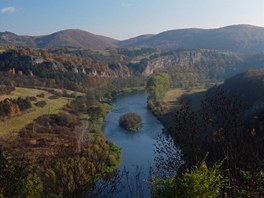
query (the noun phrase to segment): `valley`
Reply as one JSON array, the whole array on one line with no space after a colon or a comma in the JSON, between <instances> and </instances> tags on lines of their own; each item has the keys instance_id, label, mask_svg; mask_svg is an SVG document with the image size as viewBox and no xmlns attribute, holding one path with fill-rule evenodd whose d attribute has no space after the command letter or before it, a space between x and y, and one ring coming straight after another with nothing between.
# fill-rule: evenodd
<instances>
[{"instance_id":1,"label":"valley","mask_svg":"<svg viewBox=\"0 0 264 198\"><path fill-rule=\"evenodd\" d=\"M161 33L145 35L121 41L75 29L70 29L43 36L19 36L10 32L0 32L0 138L1 144L0 161L5 182L0 179L0 196L7 197L48 197L187 197L187 192L195 197L195 190L190 187L192 179L198 178L202 180L194 187L199 190L198 197L206 197L203 188L217 197L229 194L227 197L261 197L263 193L263 130L264 28L250 25L235 25L214 29L183 29L167 31ZM134 122L137 132L130 132L119 126L119 118L126 113L132 114L128 121ZM207 187L199 186L204 182L208 182ZM218 178L213 181L210 177Z\"/></svg>"}]
</instances>

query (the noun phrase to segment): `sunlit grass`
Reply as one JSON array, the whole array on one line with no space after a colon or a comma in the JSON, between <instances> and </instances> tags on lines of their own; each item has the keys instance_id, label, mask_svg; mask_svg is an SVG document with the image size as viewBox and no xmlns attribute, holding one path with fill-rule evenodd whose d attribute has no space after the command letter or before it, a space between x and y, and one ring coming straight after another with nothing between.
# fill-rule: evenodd
<instances>
[{"instance_id":1,"label":"sunlit grass","mask_svg":"<svg viewBox=\"0 0 264 198\"><path fill-rule=\"evenodd\" d=\"M202 87L193 87L195 88L187 89L179 88L167 91L163 99L164 105L165 105L167 110L170 111L170 110L179 108L182 104L181 103L181 99L183 95L188 96L189 100L183 102L187 102L192 108L196 110L197 109L200 107L200 103L203 96L203 95L207 89L206 89Z\"/></svg>"},{"instance_id":2,"label":"sunlit grass","mask_svg":"<svg viewBox=\"0 0 264 198\"><path fill-rule=\"evenodd\" d=\"M33 106L32 108L25 112L21 115L16 116L4 122L0 122L0 135L4 135L11 134L17 132L29 124L35 119L43 115L52 114L58 114L61 110L67 103L72 101L73 99L63 97L56 99L48 99L48 97L52 95L49 92L37 89L25 88L17 87L15 91L14 91L8 95L4 95L0 96L0 100L2 100L6 98L16 98L20 97L24 98L28 96L32 96L37 98L37 101L32 102ZM43 107L38 107L33 104L38 101L45 101L47 104ZM42 98L40 97L36 97L37 95L42 94L40 93L44 93L44 97Z\"/></svg>"}]
</instances>

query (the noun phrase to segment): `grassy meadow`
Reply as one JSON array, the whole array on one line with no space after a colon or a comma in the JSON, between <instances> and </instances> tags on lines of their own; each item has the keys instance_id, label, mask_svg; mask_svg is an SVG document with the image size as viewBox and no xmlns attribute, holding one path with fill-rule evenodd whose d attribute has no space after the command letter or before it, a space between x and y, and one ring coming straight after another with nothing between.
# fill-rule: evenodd
<instances>
[{"instance_id":1,"label":"grassy meadow","mask_svg":"<svg viewBox=\"0 0 264 198\"><path fill-rule=\"evenodd\" d=\"M206 89L202 87L193 87L195 88L187 89L179 88L167 91L163 99L163 103L168 111L170 111L174 109L179 109L182 104L182 102L186 103L190 105L192 109L197 110L198 110L201 104L201 101L203 97L205 92L208 89Z\"/></svg>"},{"instance_id":2,"label":"grassy meadow","mask_svg":"<svg viewBox=\"0 0 264 198\"><path fill-rule=\"evenodd\" d=\"M40 116L50 114L56 114L60 112L62 110L63 106L72 101L73 99L69 98L61 97L54 99L49 99L49 97L53 95L47 91L42 90L38 89L28 88L16 87L15 91L14 91L7 95L1 95L0 97L0 101L5 99L6 98L12 98L12 99L20 97L22 98L31 97L36 97L37 101L32 101L32 108L14 117L3 122L0 122L0 135L13 135L20 130L37 118ZM34 104L35 103L41 101L45 101L46 105L42 107L39 107ZM43 97L39 97L42 93Z\"/></svg>"}]
</instances>

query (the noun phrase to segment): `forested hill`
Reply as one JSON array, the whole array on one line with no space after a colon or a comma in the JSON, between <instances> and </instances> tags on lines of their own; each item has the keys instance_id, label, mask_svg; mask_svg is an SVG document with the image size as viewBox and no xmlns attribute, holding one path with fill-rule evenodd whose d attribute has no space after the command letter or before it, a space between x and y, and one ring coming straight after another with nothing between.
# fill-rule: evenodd
<instances>
[{"instance_id":1,"label":"forested hill","mask_svg":"<svg viewBox=\"0 0 264 198\"><path fill-rule=\"evenodd\" d=\"M67 46L82 48L86 49L101 50L110 47L116 47L116 40L103 36L96 35L85 31L74 29L70 29L68 30L60 31L49 35L41 36L19 36L13 33L7 32L0 33L0 44L12 44L16 46L30 47L37 48L57 48Z\"/></svg>"},{"instance_id":2,"label":"forested hill","mask_svg":"<svg viewBox=\"0 0 264 198\"><path fill-rule=\"evenodd\" d=\"M144 47L160 49L167 51L173 49L192 49L203 48L219 50L223 50L246 53L258 53L264 51L264 28L250 25L234 25L215 29L200 29L196 28L165 31L155 35L150 34L146 35L142 35L126 40L120 41L104 36L100 36L81 30L66 30L57 32L49 35L39 36L21 36L8 32L4 32L0 33L0 44L12 44L16 46L20 46L38 48L56 48L66 46L77 47L85 49L98 50L115 47L124 48L139 48Z\"/></svg>"},{"instance_id":3,"label":"forested hill","mask_svg":"<svg viewBox=\"0 0 264 198\"><path fill-rule=\"evenodd\" d=\"M264 28L255 26L247 25L234 25L216 29L200 29L196 28L186 29L181 29L162 32L162 33L148 37L145 37L145 39L139 39L136 37L133 43L133 39L128 40L120 42L119 45L123 47L148 47L157 48L165 50L183 48L191 49L194 48L206 48L220 50L226 50L236 52L250 53L254 53L264 51Z\"/></svg>"},{"instance_id":4,"label":"forested hill","mask_svg":"<svg viewBox=\"0 0 264 198\"><path fill-rule=\"evenodd\" d=\"M225 80L224 84L221 85L216 88L220 89L225 93L229 95L233 95L237 96L239 100L243 101L243 106L249 111L249 110L253 113L259 112L260 111L264 111L264 71L263 69L259 70L250 70L246 72L241 73L230 78L226 80ZM213 94L216 89L215 87L214 89L210 89L208 93Z\"/></svg>"}]
</instances>

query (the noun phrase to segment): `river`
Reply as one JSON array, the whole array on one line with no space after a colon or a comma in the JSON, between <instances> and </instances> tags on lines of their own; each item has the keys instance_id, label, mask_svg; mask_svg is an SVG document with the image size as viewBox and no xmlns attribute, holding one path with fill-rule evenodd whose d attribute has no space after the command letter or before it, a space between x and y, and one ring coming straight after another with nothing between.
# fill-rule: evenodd
<instances>
[{"instance_id":1,"label":"river","mask_svg":"<svg viewBox=\"0 0 264 198\"><path fill-rule=\"evenodd\" d=\"M118 107L114 110L110 111L107 116L104 123L103 130L107 139L112 140L117 146L122 147L122 156L123 160L119 168L121 170L125 169L128 170L131 176L135 175L137 167L139 167L142 174L142 179L146 179L149 174L149 166L154 166L154 145L156 142L158 136L162 134L163 125L161 123L147 108L147 93L138 93L132 95L119 97L112 104ZM127 131L119 126L119 120L120 116L128 112L136 112L141 116L142 120L142 128L137 132L131 132ZM149 192L144 192L146 198L150 196Z\"/></svg>"}]
</instances>

